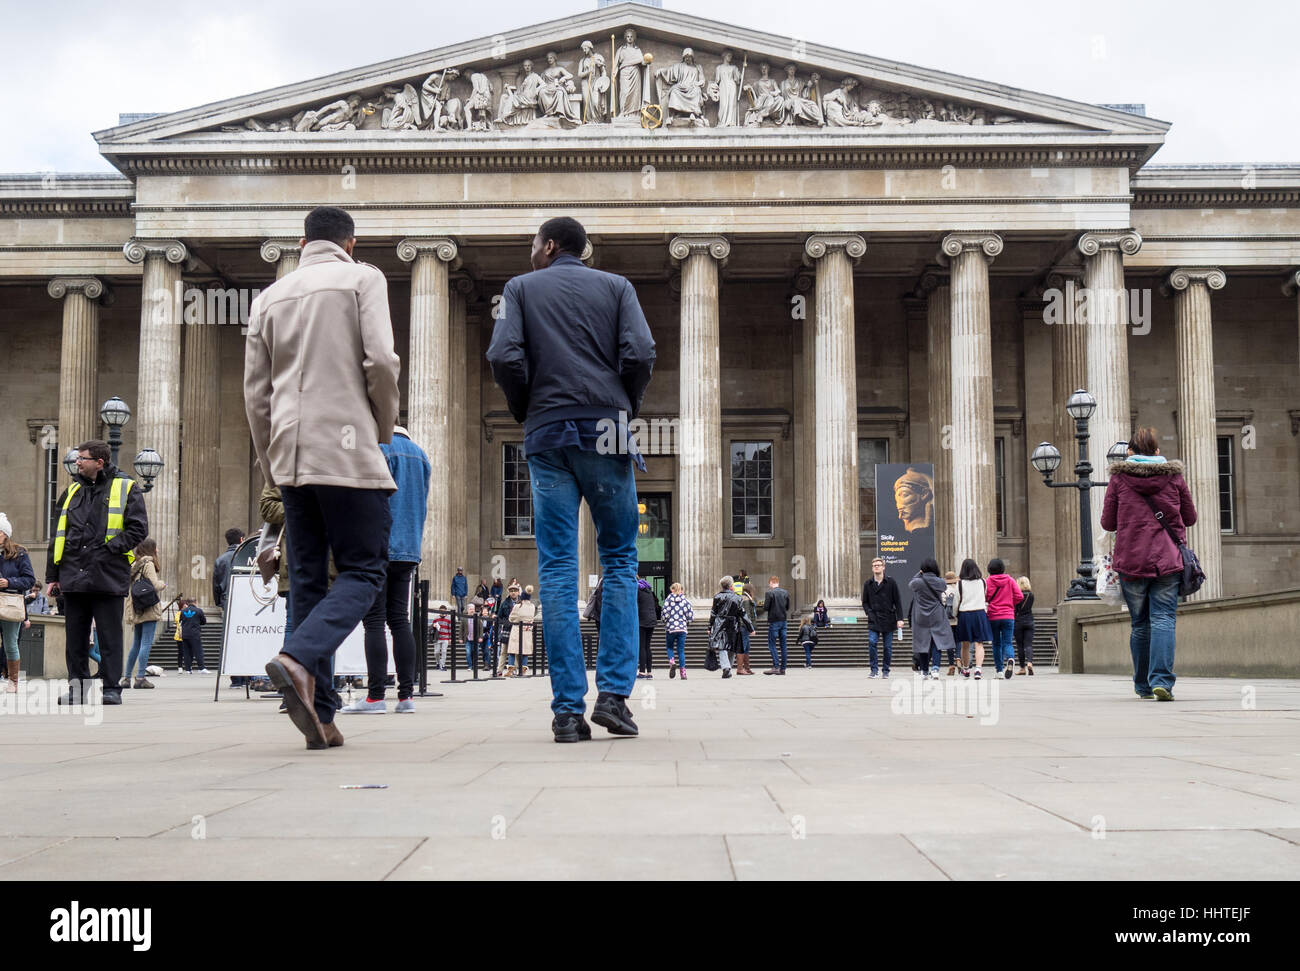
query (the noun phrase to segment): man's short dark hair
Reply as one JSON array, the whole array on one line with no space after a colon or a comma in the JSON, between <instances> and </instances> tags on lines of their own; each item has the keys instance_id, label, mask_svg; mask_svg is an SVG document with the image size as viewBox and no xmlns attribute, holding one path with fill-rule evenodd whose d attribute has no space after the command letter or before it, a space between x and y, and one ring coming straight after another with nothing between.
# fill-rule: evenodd
<instances>
[{"instance_id":1,"label":"man's short dark hair","mask_svg":"<svg viewBox=\"0 0 1300 971\"><path fill-rule=\"evenodd\" d=\"M102 460L105 464L109 464L111 460L111 452L107 443L101 440L89 440L77 446L77 452L86 451L92 460Z\"/></svg>"},{"instance_id":2,"label":"man's short dark hair","mask_svg":"<svg viewBox=\"0 0 1300 971\"><path fill-rule=\"evenodd\" d=\"M538 235L544 244L547 240L553 240L561 250L580 258L588 242L584 227L575 219L565 216L551 218L543 223L539 230Z\"/></svg>"},{"instance_id":3,"label":"man's short dark hair","mask_svg":"<svg viewBox=\"0 0 1300 971\"><path fill-rule=\"evenodd\" d=\"M231 527L225 531L225 538L228 545L240 542L244 536L243 530L237 527Z\"/></svg>"},{"instance_id":4,"label":"man's short dark hair","mask_svg":"<svg viewBox=\"0 0 1300 971\"><path fill-rule=\"evenodd\" d=\"M341 246L349 240L355 237L355 225L351 216L339 207L321 206L312 210L305 219L304 235L307 242L322 240L331 242Z\"/></svg>"}]
</instances>

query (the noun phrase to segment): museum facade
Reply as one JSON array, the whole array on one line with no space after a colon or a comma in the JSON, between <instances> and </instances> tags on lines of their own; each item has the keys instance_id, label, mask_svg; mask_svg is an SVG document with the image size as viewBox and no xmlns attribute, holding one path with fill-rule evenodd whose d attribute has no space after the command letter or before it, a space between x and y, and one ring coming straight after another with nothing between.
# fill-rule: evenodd
<instances>
[{"instance_id":1,"label":"museum facade","mask_svg":"<svg viewBox=\"0 0 1300 971\"><path fill-rule=\"evenodd\" d=\"M0 332L8 349L1 503L41 571L68 445L104 434L99 405L116 394L131 406L120 462L151 446L166 463L145 500L173 590L207 596L206 569L228 525L256 527L260 486L242 403L243 321L255 292L296 268L303 216L320 203L345 207L357 220L357 256L385 272L402 371L403 421L434 462L423 572L444 596L453 572L537 576L523 436L483 360L505 281L528 269L529 239L547 217L572 214L590 233L589 263L633 280L659 348L643 411L642 560L646 572L707 598L724 572L779 573L801 603L855 604L878 544L874 467L885 462L934 464L936 545L942 567L999 555L1049 603L1064 592L1079 560L1079 503L1075 490L1046 488L1028 460L1037 442L1053 441L1073 467L1075 426L1064 405L1076 387L1096 396L1089 458L1103 479L1106 452L1138 423L1158 426L1164 454L1182 458L1201 517L1190 538L1208 572L1204 598L1295 588L1300 562L1300 168L1151 165L1169 127L1133 106L1088 105L637 5L625 4L164 116L130 116L94 137L119 175L38 174L0 177ZM592 530L583 525L580 575L598 574Z\"/></svg>"}]
</instances>

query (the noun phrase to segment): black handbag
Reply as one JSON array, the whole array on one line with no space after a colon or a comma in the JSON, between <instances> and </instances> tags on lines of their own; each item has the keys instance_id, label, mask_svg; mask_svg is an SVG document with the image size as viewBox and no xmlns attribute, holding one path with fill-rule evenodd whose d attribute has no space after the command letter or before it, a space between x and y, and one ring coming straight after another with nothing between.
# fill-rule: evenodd
<instances>
[{"instance_id":1,"label":"black handbag","mask_svg":"<svg viewBox=\"0 0 1300 971\"><path fill-rule=\"evenodd\" d=\"M704 669L711 672L719 670L721 666L717 651L710 647L706 651L704 661Z\"/></svg>"},{"instance_id":2,"label":"black handbag","mask_svg":"<svg viewBox=\"0 0 1300 971\"><path fill-rule=\"evenodd\" d=\"M1193 595L1202 587L1206 578L1195 552L1179 541L1165 520L1163 512L1157 510L1149 496L1139 493L1176 547L1182 560L1182 570L1179 583L1179 596L1185 598Z\"/></svg>"},{"instance_id":3,"label":"black handbag","mask_svg":"<svg viewBox=\"0 0 1300 971\"><path fill-rule=\"evenodd\" d=\"M152 582L143 576L142 576L132 584L130 591L133 610L137 613L143 613L160 602L160 595Z\"/></svg>"}]
</instances>

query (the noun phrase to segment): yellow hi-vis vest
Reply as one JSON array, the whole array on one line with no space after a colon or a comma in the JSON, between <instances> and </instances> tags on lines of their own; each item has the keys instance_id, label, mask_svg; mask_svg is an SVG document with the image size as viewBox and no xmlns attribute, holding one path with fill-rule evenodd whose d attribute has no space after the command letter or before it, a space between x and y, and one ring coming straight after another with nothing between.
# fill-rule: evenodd
<instances>
[{"instance_id":1,"label":"yellow hi-vis vest","mask_svg":"<svg viewBox=\"0 0 1300 971\"><path fill-rule=\"evenodd\" d=\"M115 477L111 483L108 501L108 512L105 543L121 533L124 523L124 509L130 491L134 484L134 480L123 477ZM62 560L64 550L67 524L67 512L73 498L80 489L80 483L73 483L69 488L60 513L56 531L53 560L56 565ZM135 558L133 549L126 552L128 563L133 564Z\"/></svg>"}]
</instances>

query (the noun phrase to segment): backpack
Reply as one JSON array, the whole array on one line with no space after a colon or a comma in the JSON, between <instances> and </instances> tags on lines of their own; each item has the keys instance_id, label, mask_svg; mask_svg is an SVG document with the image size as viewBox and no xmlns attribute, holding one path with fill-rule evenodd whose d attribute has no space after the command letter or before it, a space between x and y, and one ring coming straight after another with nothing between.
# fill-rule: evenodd
<instances>
[{"instance_id":1,"label":"backpack","mask_svg":"<svg viewBox=\"0 0 1300 971\"><path fill-rule=\"evenodd\" d=\"M137 613L143 613L160 602L159 593L152 582L142 575L130 587L133 610Z\"/></svg>"}]
</instances>

